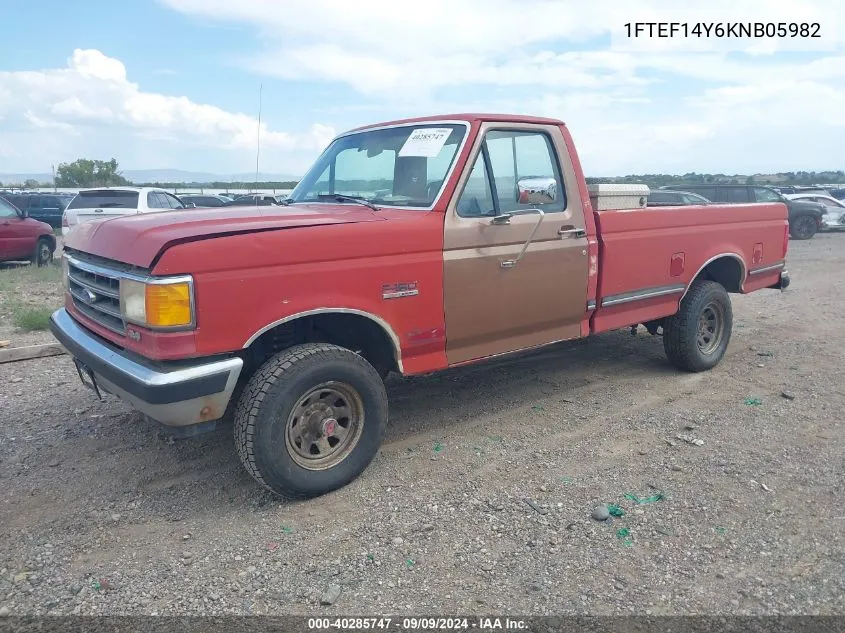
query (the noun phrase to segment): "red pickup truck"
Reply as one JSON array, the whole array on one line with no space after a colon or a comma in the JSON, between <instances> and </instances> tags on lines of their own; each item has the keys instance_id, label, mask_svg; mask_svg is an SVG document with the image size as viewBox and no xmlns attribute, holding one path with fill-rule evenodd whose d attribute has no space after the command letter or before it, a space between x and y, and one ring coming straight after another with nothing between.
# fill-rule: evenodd
<instances>
[{"instance_id":1,"label":"red pickup truck","mask_svg":"<svg viewBox=\"0 0 845 633\"><path fill-rule=\"evenodd\" d=\"M642 208L606 209L600 190L592 199L568 128L559 120L523 116L463 114L402 120L355 129L336 137L280 207L248 206L139 215L80 224L67 235L64 254L66 305L52 315L51 330L73 357L83 384L118 396L155 420L175 427L232 418L236 448L245 467L258 482L284 498L307 498L338 489L359 475L376 455L388 417L388 401L383 379L391 372L414 376L637 324L662 337L669 361L686 372L709 370L722 359L730 339L733 319L729 294L787 287L788 211L783 203Z\"/></svg>"}]
</instances>

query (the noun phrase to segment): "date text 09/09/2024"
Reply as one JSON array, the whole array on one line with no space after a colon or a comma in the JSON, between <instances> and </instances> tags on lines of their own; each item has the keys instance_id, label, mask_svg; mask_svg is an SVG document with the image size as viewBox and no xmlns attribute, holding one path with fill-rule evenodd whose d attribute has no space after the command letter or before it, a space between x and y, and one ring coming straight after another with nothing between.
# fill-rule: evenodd
<instances>
[{"instance_id":1,"label":"date text 09/09/2024","mask_svg":"<svg viewBox=\"0 0 845 633\"><path fill-rule=\"evenodd\" d=\"M524 620L507 618L491 617L404 617L400 618L382 617L326 617L324 618L309 618L307 623L308 629L313 631L326 630L352 631L357 630L396 630L423 631L430 630L493 631L497 630L508 631L518 631L526 628L527 624Z\"/></svg>"},{"instance_id":2,"label":"date text 09/09/2024","mask_svg":"<svg viewBox=\"0 0 845 633\"><path fill-rule=\"evenodd\" d=\"M645 37L652 38L692 37L697 38L821 38L820 23L794 22L648 22L630 22L624 24L625 36L629 38Z\"/></svg>"}]
</instances>

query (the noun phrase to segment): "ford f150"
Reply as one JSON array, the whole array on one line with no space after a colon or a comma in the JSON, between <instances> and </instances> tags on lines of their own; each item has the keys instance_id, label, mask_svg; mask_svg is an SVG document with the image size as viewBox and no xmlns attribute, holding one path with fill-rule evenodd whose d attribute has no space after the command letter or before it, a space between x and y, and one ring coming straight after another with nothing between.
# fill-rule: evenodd
<instances>
[{"instance_id":1,"label":"ford f150","mask_svg":"<svg viewBox=\"0 0 845 633\"><path fill-rule=\"evenodd\" d=\"M160 423L180 427L231 418L239 459L258 482L283 498L308 498L336 489L357 477L376 455L389 416L384 379L390 372L418 375L637 324L662 337L668 360L683 371L711 370L722 358L731 338L732 310L729 294L784 288L790 283L785 267L789 230L784 203L748 204L741 214L734 205L616 208L587 186L570 132L562 121L526 116L463 114L404 120L358 128L335 138L280 207L242 207L135 215L80 224L67 233L63 258L66 304L51 317L51 330L72 356L82 382L98 391L110 392Z\"/></svg>"}]
</instances>

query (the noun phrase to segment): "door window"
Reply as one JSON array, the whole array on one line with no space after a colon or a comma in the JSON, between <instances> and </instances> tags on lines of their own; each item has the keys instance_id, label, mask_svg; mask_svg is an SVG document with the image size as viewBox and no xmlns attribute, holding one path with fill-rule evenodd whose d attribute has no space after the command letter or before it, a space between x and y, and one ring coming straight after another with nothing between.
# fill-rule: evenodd
<instances>
[{"instance_id":1,"label":"door window","mask_svg":"<svg viewBox=\"0 0 845 633\"><path fill-rule=\"evenodd\" d=\"M478 156L457 205L458 214L462 216L495 215L522 209L540 208L546 213L563 211L566 206L566 198L559 168L550 138L545 132L494 130L487 133ZM545 199L541 203L531 199L531 195Z\"/></svg>"},{"instance_id":2,"label":"door window","mask_svg":"<svg viewBox=\"0 0 845 633\"><path fill-rule=\"evenodd\" d=\"M756 187L753 189L754 199L757 202L780 202L781 200L780 196L773 191L765 188L760 187Z\"/></svg>"},{"instance_id":3,"label":"door window","mask_svg":"<svg viewBox=\"0 0 845 633\"><path fill-rule=\"evenodd\" d=\"M726 187L724 191L725 202L734 203L745 203L749 202L748 190L746 188L736 187Z\"/></svg>"},{"instance_id":4,"label":"door window","mask_svg":"<svg viewBox=\"0 0 845 633\"><path fill-rule=\"evenodd\" d=\"M147 195L147 204L148 208L154 209L169 208L169 205L167 205L165 200L162 200L157 192L149 192Z\"/></svg>"},{"instance_id":5,"label":"door window","mask_svg":"<svg viewBox=\"0 0 845 633\"><path fill-rule=\"evenodd\" d=\"M168 205L169 208L174 209L181 209L185 206L174 196L168 193L162 193L164 194L159 194L164 196L165 201Z\"/></svg>"},{"instance_id":6,"label":"door window","mask_svg":"<svg viewBox=\"0 0 845 633\"><path fill-rule=\"evenodd\" d=\"M483 152L480 152L477 157L457 204L457 214L463 217L491 216L495 214L495 207Z\"/></svg>"},{"instance_id":7,"label":"door window","mask_svg":"<svg viewBox=\"0 0 845 633\"><path fill-rule=\"evenodd\" d=\"M17 218L18 214L15 208L9 203L0 196L0 219L6 219Z\"/></svg>"}]
</instances>

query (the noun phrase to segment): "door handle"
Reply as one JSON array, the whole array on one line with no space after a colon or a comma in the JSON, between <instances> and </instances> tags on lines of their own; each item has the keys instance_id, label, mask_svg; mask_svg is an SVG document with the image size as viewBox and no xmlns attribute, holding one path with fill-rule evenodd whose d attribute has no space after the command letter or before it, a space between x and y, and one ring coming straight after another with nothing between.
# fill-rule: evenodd
<instances>
[{"instance_id":1,"label":"door handle","mask_svg":"<svg viewBox=\"0 0 845 633\"><path fill-rule=\"evenodd\" d=\"M569 235L576 238L585 237L586 233L585 229L577 228L570 225L566 225L561 227L558 231L558 235L562 236Z\"/></svg>"}]
</instances>

